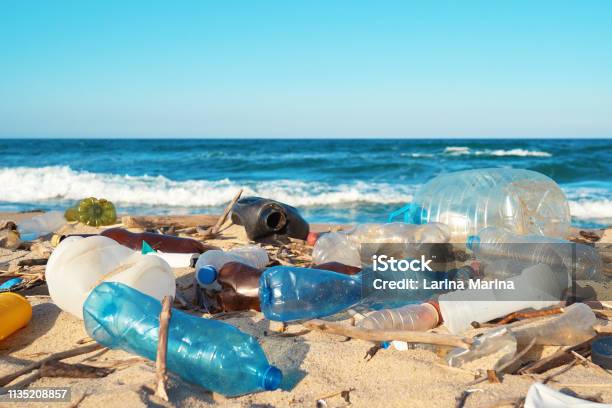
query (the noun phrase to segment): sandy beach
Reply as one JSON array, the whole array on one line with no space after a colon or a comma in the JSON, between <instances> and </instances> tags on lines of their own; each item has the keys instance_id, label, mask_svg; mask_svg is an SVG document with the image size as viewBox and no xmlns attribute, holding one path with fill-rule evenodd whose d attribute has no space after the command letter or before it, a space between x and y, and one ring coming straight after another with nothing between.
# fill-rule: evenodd
<instances>
[{"instance_id":1,"label":"sandy beach","mask_svg":"<svg viewBox=\"0 0 612 408\"><path fill-rule=\"evenodd\" d=\"M308 332L299 324L292 324L282 333L259 313L252 311L215 316L258 338L271 363L280 368L285 376L280 389L230 399L218 397L171 374L168 392L170 403L153 396L155 381L155 363L122 351L110 350L92 353L64 360L69 363L84 363L100 367L112 367L116 371L103 378L43 378L30 382L29 387L72 387L72 403L56 403L51 406L108 407L164 407L168 406L197 407L211 406L238 407L314 407L320 399L329 407L353 406L358 407L454 407L458 396L469 387L477 390L466 400L465 407L511 406L498 403L525 396L530 385L551 372L535 375L504 375L501 384L484 382L472 387L466 385L475 378L475 370L448 367L435 351L423 348L401 351L393 349L380 350L370 359L365 358L373 343L312 331ZM51 301L45 284L22 292L33 305L33 316L30 324L0 343L0 376L8 374L50 354L76 347L89 339L81 321L62 311ZM604 402L612 403L612 383L610 373L587 361L556 377L547 384L556 389L567 388L580 395L599 395ZM9 270L18 260L48 256L52 248L49 240L42 240L33 251L0 249L0 271ZM226 249L249 242L242 227L230 226L209 243ZM190 302L193 297L193 268L174 269L179 292ZM612 243L612 229L592 231L598 238L597 247L608 252ZM526 362L554 353L559 347L534 348L523 358ZM62 233L92 233L99 230L79 224L70 224L63 228ZM31 214L1 213L0 220L18 220ZM321 231L337 227L329 225L316 225L312 229ZM31 266L29 272L36 273L44 271L44 266ZM275 249L267 248L271 258L276 259ZM26 376L9 384L14 387ZM41 402L22 406L44 406ZM574 237L581 237L579 230L574 230ZM599 323L604 326L610 322L600 319ZM296 264L306 263L298 258ZM445 332L443 326L436 331Z\"/></svg>"}]
</instances>

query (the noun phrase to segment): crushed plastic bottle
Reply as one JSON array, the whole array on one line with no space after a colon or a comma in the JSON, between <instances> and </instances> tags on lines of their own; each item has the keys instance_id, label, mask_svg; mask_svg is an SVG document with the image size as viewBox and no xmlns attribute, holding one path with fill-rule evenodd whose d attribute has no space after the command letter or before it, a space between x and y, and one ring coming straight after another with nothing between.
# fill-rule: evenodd
<instances>
[{"instance_id":1,"label":"crushed plastic bottle","mask_svg":"<svg viewBox=\"0 0 612 408\"><path fill-rule=\"evenodd\" d=\"M518 234L531 234L563 238L568 235L571 221L568 201L560 187L550 178L540 173L528 170L505 168L489 168L456 172L439 175L422 186L415 195L405 214L405 221L416 224L435 222L447 224L450 228L454 242L463 242L467 236L476 234L484 228L491 227L505 228Z\"/></svg>"},{"instance_id":2,"label":"crushed plastic bottle","mask_svg":"<svg viewBox=\"0 0 612 408\"><path fill-rule=\"evenodd\" d=\"M535 264L541 263L549 265L554 270L564 270L571 276L574 271L576 279L597 279L601 277L602 261L596 249L590 246L554 238L535 235L519 235L503 229L495 228L485 228L476 235L468 237L467 247L472 250L477 258L486 261L506 260L512 262Z\"/></svg>"},{"instance_id":3,"label":"crushed plastic bottle","mask_svg":"<svg viewBox=\"0 0 612 408\"><path fill-rule=\"evenodd\" d=\"M366 329L381 330L397 330L420 331L426 331L434 328L438 326L440 320L439 313L434 305L427 303L408 305L398 308L375 311L369 314L356 325Z\"/></svg>"},{"instance_id":4,"label":"crushed plastic bottle","mask_svg":"<svg viewBox=\"0 0 612 408\"><path fill-rule=\"evenodd\" d=\"M49 234L56 231L66 224L66 220L62 212L58 211L51 211L19 222L18 229L22 240L27 241L31 241L36 239L41 236Z\"/></svg>"},{"instance_id":5,"label":"crushed plastic bottle","mask_svg":"<svg viewBox=\"0 0 612 408\"><path fill-rule=\"evenodd\" d=\"M190 315L173 308L168 329L167 364L169 371L174 372L187 381L197 384L208 390L228 396L237 396L264 390L273 390L279 387L283 375L279 369L269 364L263 351L255 338L226 323ZM89 335L98 342L106 347L128 351L154 361L158 346L159 318L161 310L161 302L153 298L122 284L105 282L95 288L85 302L83 309L85 327Z\"/></svg>"},{"instance_id":6,"label":"crushed plastic bottle","mask_svg":"<svg viewBox=\"0 0 612 408\"><path fill-rule=\"evenodd\" d=\"M552 271L548 265L538 264L525 269L520 275L506 281L511 282L513 289L509 289L509 283L504 287L470 288L440 295L439 300L440 309L445 325L451 333L457 334L471 327L472 322L483 323L523 309L532 308L537 310L558 304L561 300L563 293L570 283L567 279L560 279L558 273Z\"/></svg>"},{"instance_id":7,"label":"crushed plastic bottle","mask_svg":"<svg viewBox=\"0 0 612 408\"><path fill-rule=\"evenodd\" d=\"M83 303L93 288L102 281L121 282L160 300L167 295L174 296L176 288L174 275L169 265L163 260L156 256L143 255L128 248L107 237L95 236L85 238L76 236L65 238L52 253L46 265L46 280L52 300L62 309L77 317L82 318Z\"/></svg>"},{"instance_id":8,"label":"crushed plastic bottle","mask_svg":"<svg viewBox=\"0 0 612 408\"><path fill-rule=\"evenodd\" d=\"M422 225L414 225L402 223L390 223L388 224L365 224L359 225L347 231L324 233L316 242L312 255L314 263L320 264L332 262L336 262L355 267L362 267L362 260L369 262L371 254L385 252L386 244L403 253L393 254L400 258L413 257L420 253L419 244L438 244L450 242L450 232L445 225L438 223L433 223ZM368 253L361 253L363 244L371 244Z\"/></svg>"},{"instance_id":9,"label":"crushed plastic bottle","mask_svg":"<svg viewBox=\"0 0 612 408\"><path fill-rule=\"evenodd\" d=\"M269 259L266 250L254 245L249 246L239 247L228 251L216 250L211 250L206 252L199 257L195 265L196 273L196 279L199 284L204 287L213 287L217 278L219 270L227 263L232 262L237 262L258 269L263 269L269 263Z\"/></svg>"}]
</instances>

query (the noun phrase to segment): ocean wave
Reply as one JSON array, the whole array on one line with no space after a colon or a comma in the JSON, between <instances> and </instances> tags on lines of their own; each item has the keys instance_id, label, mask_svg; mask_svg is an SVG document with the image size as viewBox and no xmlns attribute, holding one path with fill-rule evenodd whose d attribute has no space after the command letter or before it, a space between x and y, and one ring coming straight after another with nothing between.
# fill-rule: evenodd
<instances>
[{"instance_id":1,"label":"ocean wave","mask_svg":"<svg viewBox=\"0 0 612 408\"><path fill-rule=\"evenodd\" d=\"M472 151L469 147L461 146L453 146L449 147L446 147L443 153L444 155L453 156L475 155L476 156L491 156L504 157L508 156L523 157L552 157L552 154L544 151L534 151L517 148L508 150L498 149L488 149Z\"/></svg>"},{"instance_id":2,"label":"ocean wave","mask_svg":"<svg viewBox=\"0 0 612 408\"><path fill-rule=\"evenodd\" d=\"M283 179L279 180L240 183L229 179L215 180L196 180L174 181L162 176L134 176L76 171L67 166L51 166L38 168L21 167L0 169L0 201L10 202L35 203L66 200L77 200L90 196L103 197L119 205L175 206L181 207L219 206L228 202L240 188L244 189L244 195L259 195L274 199L296 206L321 206L348 203L363 203L398 204L411 201L416 186L396 185L385 183L376 183L356 182L333 185L319 182L309 182Z\"/></svg>"},{"instance_id":3,"label":"ocean wave","mask_svg":"<svg viewBox=\"0 0 612 408\"><path fill-rule=\"evenodd\" d=\"M572 216L579 219L588 220L612 221L612 200L606 199L599 200L581 200L577 201L571 200L569 201L570 209Z\"/></svg>"}]
</instances>

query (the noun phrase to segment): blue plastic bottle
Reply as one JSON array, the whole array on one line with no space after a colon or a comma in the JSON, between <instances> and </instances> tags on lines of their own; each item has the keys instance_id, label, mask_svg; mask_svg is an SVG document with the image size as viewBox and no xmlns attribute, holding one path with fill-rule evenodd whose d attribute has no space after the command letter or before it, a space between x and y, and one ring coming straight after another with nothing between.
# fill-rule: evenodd
<instances>
[{"instance_id":1,"label":"blue plastic bottle","mask_svg":"<svg viewBox=\"0 0 612 408\"><path fill-rule=\"evenodd\" d=\"M269 364L263 351L255 338L226 323L193 316L173 308L168 330L168 339L167 362L168 369L188 381L225 396L236 396L263 390L273 390L279 387L282 377L280 370ZM152 360L156 359L161 303L153 298L122 284L105 282L97 286L90 294L84 305L84 322L88 334L99 343L107 347L121 349Z\"/></svg>"},{"instance_id":2,"label":"blue plastic bottle","mask_svg":"<svg viewBox=\"0 0 612 408\"><path fill-rule=\"evenodd\" d=\"M418 273L412 272L373 272L367 269L360 274L351 276L325 270L285 266L277 266L265 270L260 279L259 293L261 310L267 319L284 322L324 317L332 315L353 307L361 307L371 309L392 308L399 307L412 303L424 301L445 290L424 289L423 279L430 283L434 281L452 280L457 275L454 271ZM399 289L373 290L373 281L378 278L398 282L402 279L419 281L418 289Z\"/></svg>"}]
</instances>

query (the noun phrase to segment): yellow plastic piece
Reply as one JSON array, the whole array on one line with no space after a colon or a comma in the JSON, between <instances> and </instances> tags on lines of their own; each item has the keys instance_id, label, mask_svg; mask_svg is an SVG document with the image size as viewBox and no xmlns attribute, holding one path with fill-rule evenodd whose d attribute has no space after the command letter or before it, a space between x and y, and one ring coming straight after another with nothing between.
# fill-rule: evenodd
<instances>
[{"instance_id":1,"label":"yellow plastic piece","mask_svg":"<svg viewBox=\"0 0 612 408\"><path fill-rule=\"evenodd\" d=\"M29 302L23 297L15 293L9 292L0 293L0 341L4 339L16 331L28 324L32 316L32 308Z\"/></svg>"}]
</instances>

